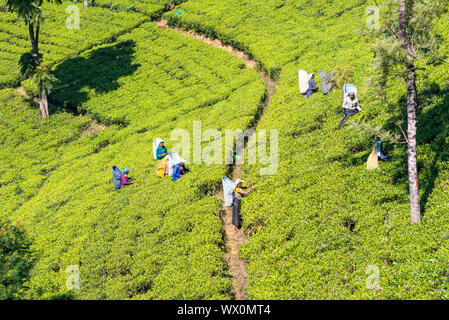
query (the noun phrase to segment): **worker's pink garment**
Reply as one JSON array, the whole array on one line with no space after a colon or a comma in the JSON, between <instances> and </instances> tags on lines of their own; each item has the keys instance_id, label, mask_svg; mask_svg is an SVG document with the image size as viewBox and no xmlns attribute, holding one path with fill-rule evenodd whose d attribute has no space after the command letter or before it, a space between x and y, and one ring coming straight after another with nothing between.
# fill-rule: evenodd
<instances>
[{"instance_id":1,"label":"worker's pink garment","mask_svg":"<svg viewBox=\"0 0 449 320\"><path fill-rule=\"evenodd\" d=\"M121 179L121 185L122 189L125 185L133 184L133 182L129 181L127 176L126 174L122 174Z\"/></svg>"}]
</instances>

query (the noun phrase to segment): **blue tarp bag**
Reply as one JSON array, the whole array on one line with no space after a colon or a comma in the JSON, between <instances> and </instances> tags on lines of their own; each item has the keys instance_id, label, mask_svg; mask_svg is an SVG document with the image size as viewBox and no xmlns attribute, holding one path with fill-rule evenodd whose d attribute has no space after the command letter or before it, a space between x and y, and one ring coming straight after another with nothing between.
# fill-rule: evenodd
<instances>
[{"instance_id":1,"label":"blue tarp bag","mask_svg":"<svg viewBox=\"0 0 449 320\"><path fill-rule=\"evenodd\" d=\"M180 178L181 174L181 167L179 163L175 165L173 169L173 173L172 177L173 181L177 181Z\"/></svg>"},{"instance_id":2,"label":"blue tarp bag","mask_svg":"<svg viewBox=\"0 0 449 320\"><path fill-rule=\"evenodd\" d=\"M323 95L326 95L331 92L333 88L336 84L332 79L336 74L335 72L331 72L331 74L330 74L325 71L320 71L319 75L320 79L321 88Z\"/></svg>"},{"instance_id":3,"label":"blue tarp bag","mask_svg":"<svg viewBox=\"0 0 449 320\"><path fill-rule=\"evenodd\" d=\"M115 189L120 189L121 187L121 180L122 172L117 166L113 166L112 169L113 181Z\"/></svg>"}]
</instances>

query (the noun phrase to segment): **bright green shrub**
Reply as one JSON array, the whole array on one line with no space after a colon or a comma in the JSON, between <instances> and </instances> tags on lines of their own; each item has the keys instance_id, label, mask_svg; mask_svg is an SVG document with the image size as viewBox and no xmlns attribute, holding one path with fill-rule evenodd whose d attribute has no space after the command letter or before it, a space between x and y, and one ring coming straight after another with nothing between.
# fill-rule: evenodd
<instances>
[{"instance_id":1,"label":"bright green shrub","mask_svg":"<svg viewBox=\"0 0 449 320\"><path fill-rule=\"evenodd\" d=\"M28 162L22 160L24 170L30 170L29 175L23 176L20 185L30 185L30 194L25 197L2 195L2 199L11 204L7 214L22 222L33 237L40 259L28 284L27 297L44 299L227 299L230 295L230 282L224 257L224 247L220 215L221 202L213 196L227 170L227 165L189 165L193 170L175 183L169 178L161 179L154 174L158 163L152 156L152 140L158 136L164 137L170 150L170 133L175 127L192 131L193 120L201 121L202 129L247 128L260 107L266 90L255 70L245 70L242 62L227 53L167 29L158 29L155 23L147 23L117 39L116 43L102 45L54 66L55 74L60 80L49 97L53 114L48 121L48 133L41 129L46 123L39 119L27 120L34 124L23 130L49 142L41 149L24 143L22 156L36 154L43 169L26 168ZM111 165L130 168L136 183L118 191L112 188ZM90 124L89 118L62 113L63 109L83 112L103 123L111 124L106 129L86 135L82 133ZM68 275L65 268L78 265L80 273L80 290L70 290L65 285ZM16 115L11 105L27 106L11 89L5 93L3 109ZM7 145L1 145L6 151L5 163L13 158L16 152ZM51 124L59 117L73 126ZM10 131L4 138L12 140L21 138ZM11 174L11 182L5 186L17 187ZM33 111L26 108L26 113L33 115ZM32 183L39 184L39 188L32 187Z\"/></svg>"},{"instance_id":2,"label":"bright green shrub","mask_svg":"<svg viewBox=\"0 0 449 320\"><path fill-rule=\"evenodd\" d=\"M445 80L447 68L444 63L430 64L419 75L419 88L422 98L418 135L421 189L423 202L426 208L421 226L410 226L405 146L385 144L394 159L380 165L381 171L368 173L365 163L376 137L349 126L339 130L341 95L340 90L327 96L317 94L306 100L298 94L297 73L299 69L316 72L353 66L349 80L357 85L364 114L351 118L350 123L360 118L373 127L378 126L401 133L395 123L404 118L403 82L398 79L388 90L388 104L378 101L366 85L372 55L363 37L367 1L295 1L251 1L212 1L189 1L181 5L184 14L176 16L173 11L165 15L171 25L192 29L223 40L246 51L272 76L280 74L279 87L267 112L260 121L258 129L280 129L279 171L273 176L259 176L259 166L245 166L245 179L259 183L255 193L243 200L242 211L245 230L251 235L240 252L248 263L249 295L255 299L342 299L354 298L377 299L447 298L447 267L445 235L449 226L444 204L449 201L443 189L448 182L444 180L447 158L445 144L448 132L446 128L447 85ZM369 265L378 266L380 274L380 289L368 289L366 285ZM447 15L440 25L443 38L447 38ZM444 42L440 56L447 56L448 49Z\"/></svg>"},{"instance_id":3,"label":"bright green shrub","mask_svg":"<svg viewBox=\"0 0 449 320\"><path fill-rule=\"evenodd\" d=\"M51 96L54 124L31 119L33 112L10 89L2 92L3 102L1 112L9 115L2 127L15 129L1 135L2 149L0 198L5 205L5 214L22 221L36 242L34 247L40 254L40 261L29 282L28 296L33 298L136 299L224 299L230 296L230 283L223 258L223 243L219 215L220 202L212 196L227 170L225 166L194 165L192 171L176 183L155 177L156 163L151 160L151 142L157 135L166 139L173 128L192 130L192 120L201 120L204 128L246 128L259 110L265 89L253 70L244 70L241 62L225 53L150 23L146 23L118 37L116 42L99 46L69 60L67 51L48 46L59 62L55 66L57 77L62 80ZM447 43L443 42L439 60L420 67L419 80L420 103L418 140L422 206L425 210L421 225L410 226L405 146L386 143L386 149L395 157L390 161L381 163L379 171L367 172L365 163L376 137L359 127L339 129L341 97L340 89L327 96L316 94L307 100L298 95L297 70L352 70L347 79L357 85L364 113L350 119L349 123L360 121L400 134L396 122L404 119L403 81L396 79L387 90L388 101L382 103L366 85L372 58L368 42L363 36L367 1L233 1L200 0L186 2L164 16L171 25L195 30L244 50L273 77L279 76L279 86L268 110L258 124L260 129L279 129L279 170L274 176L260 176L258 164L244 167L244 179L257 181L258 189L242 202L244 230L251 234L240 252L248 264L249 297L259 299L447 299L448 208L447 107ZM111 9L95 8L97 14L119 14L127 18L136 10L157 19L168 2L145 1L141 3L119 3ZM112 189L110 166L130 167L137 183L118 192ZM87 117L78 118L60 111L68 110L85 113L110 127L86 136L80 133L91 123ZM64 286L67 276L64 269L71 264L80 266L81 291L69 290ZM4 45L0 57L12 65L15 53L26 43L19 37ZM379 268L380 289L370 289L366 285L371 265ZM449 19L445 15L438 26L443 39L447 39ZM40 136L43 148L38 150L22 136ZM108 7L113 3L99 1L101 6ZM6 111L17 104L23 107Z\"/></svg>"},{"instance_id":4,"label":"bright green shrub","mask_svg":"<svg viewBox=\"0 0 449 320\"><path fill-rule=\"evenodd\" d=\"M130 12L137 11L149 16L153 20L158 19L165 11L169 10L171 5L176 5L181 3L186 0L125 0L97 0L94 4L99 6L109 8L113 11L123 11Z\"/></svg>"},{"instance_id":5,"label":"bright green shrub","mask_svg":"<svg viewBox=\"0 0 449 320\"><path fill-rule=\"evenodd\" d=\"M35 261L34 253L30 249L31 243L22 227L18 223L13 224L2 221L0 224L0 299L16 299L20 297L24 289L23 284L29 276L31 270Z\"/></svg>"},{"instance_id":6,"label":"bright green shrub","mask_svg":"<svg viewBox=\"0 0 449 320\"><path fill-rule=\"evenodd\" d=\"M46 3L43 12L47 17L40 31L39 46L40 51L46 61L53 63L78 54L88 49L105 42L109 42L121 34L141 23L146 19L142 14L131 12L115 12L104 8L94 7L83 9L81 4L76 4L80 10L80 29L68 29L65 24L70 14L65 12L69 5L75 5L70 1L66 1L61 5ZM0 88L11 86L18 84L21 75L18 63L21 55L31 51L31 44L29 40L28 29L23 23L18 23L16 14L0 12L0 23L2 27L0 33Z\"/></svg>"}]
</instances>

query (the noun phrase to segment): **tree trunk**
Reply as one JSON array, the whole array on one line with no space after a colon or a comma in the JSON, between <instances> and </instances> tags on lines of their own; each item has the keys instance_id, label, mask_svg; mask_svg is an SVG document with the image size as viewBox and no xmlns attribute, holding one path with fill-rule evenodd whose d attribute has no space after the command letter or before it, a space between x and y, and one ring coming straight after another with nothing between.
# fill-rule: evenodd
<instances>
[{"instance_id":1,"label":"tree trunk","mask_svg":"<svg viewBox=\"0 0 449 320\"><path fill-rule=\"evenodd\" d=\"M413 62L407 66L407 109L408 128L407 132L408 142L408 164L409 186L410 194L411 216L411 223L420 223L420 213L419 190L417 162L417 149L416 134L417 130L416 111L417 104L416 97L417 96L415 87L416 79L416 74Z\"/></svg>"},{"instance_id":2,"label":"tree trunk","mask_svg":"<svg viewBox=\"0 0 449 320\"><path fill-rule=\"evenodd\" d=\"M30 40L32 45L32 49L34 54L38 55L38 48L34 33L34 28L32 24L30 22L29 27L29 32Z\"/></svg>"},{"instance_id":3,"label":"tree trunk","mask_svg":"<svg viewBox=\"0 0 449 320\"><path fill-rule=\"evenodd\" d=\"M40 66L41 62L41 59L39 53L39 48L38 43L39 39L40 23L38 16L36 19L36 27L35 32L33 25L29 23L29 30L33 53L36 55L36 66ZM39 94L39 103L42 117L45 118L49 116L48 101L46 92L43 89L41 85L38 86Z\"/></svg>"},{"instance_id":4,"label":"tree trunk","mask_svg":"<svg viewBox=\"0 0 449 320\"><path fill-rule=\"evenodd\" d=\"M48 101L46 92L42 89L42 86L39 86L39 101L41 113L42 117L45 118L49 116Z\"/></svg>"},{"instance_id":5,"label":"tree trunk","mask_svg":"<svg viewBox=\"0 0 449 320\"><path fill-rule=\"evenodd\" d=\"M89 4L88 5L88 0L84 0L84 8L87 8Z\"/></svg>"},{"instance_id":6,"label":"tree trunk","mask_svg":"<svg viewBox=\"0 0 449 320\"><path fill-rule=\"evenodd\" d=\"M40 23L39 20L36 26L35 36L35 40L36 54L39 55L39 35L40 27Z\"/></svg>"},{"instance_id":7,"label":"tree trunk","mask_svg":"<svg viewBox=\"0 0 449 320\"><path fill-rule=\"evenodd\" d=\"M408 170L410 201L410 213L411 223L420 223L421 218L419 198L418 169L417 171L417 144L416 140L417 126L416 116L417 102L416 79L415 58L414 51L411 45L409 37L407 33L407 0L400 0L399 19L399 30L404 50L406 50L406 74L405 78L407 90L407 116L408 124L407 135ZM414 6L414 1L408 4Z\"/></svg>"}]
</instances>

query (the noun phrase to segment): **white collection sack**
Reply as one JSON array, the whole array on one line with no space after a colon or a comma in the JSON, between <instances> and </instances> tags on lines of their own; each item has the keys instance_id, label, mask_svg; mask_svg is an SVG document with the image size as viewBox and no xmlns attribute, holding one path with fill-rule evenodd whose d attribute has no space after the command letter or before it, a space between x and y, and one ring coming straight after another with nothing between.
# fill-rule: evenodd
<instances>
[{"instance_id":1,"label":"white collection sack","mask_svg":"<svg viewBox=\"0 0 449 320\"><path fill-rule=\"evenodd\" d=\"M234 183L227 177L223 177L222 180L223 186L224 198L225 206L228 207L232 207L233 203L233 195L235 187Z\"/></svg>"}]
</instances>

